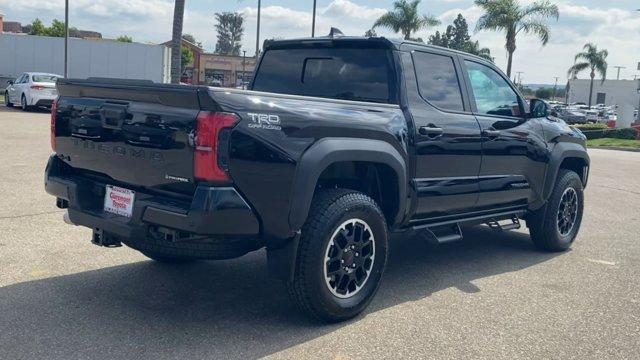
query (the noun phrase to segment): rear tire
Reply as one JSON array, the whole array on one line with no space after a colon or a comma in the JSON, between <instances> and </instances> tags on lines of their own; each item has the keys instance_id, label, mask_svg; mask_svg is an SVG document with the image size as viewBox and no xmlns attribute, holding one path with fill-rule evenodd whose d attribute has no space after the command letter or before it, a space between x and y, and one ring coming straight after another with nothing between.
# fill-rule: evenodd
<instances>
[{"instance_id":1,"label":"rear tire","mask_svg":"<svg viewBox=\"0 0 640 360\"><path fill-rule=\"evenodd\" d=\"M22 111L26 112L30 110L30 106L28 106L26 98L24 94L23 94L21 98L21 107Z\"/></svg>"},{"instance_id":2,"label":"rear tire","mask_svg":"<svg viewBox=\"0 0 640 360\"><path fill-rule=\"evenodd\" d=\"M4 96L5 106L10 108L13 107L13 103L10 102L10 98L8 92L5 92Z\"/></svg>"},{"instance_id":3,"label":"rear tire","mask_svg":"<svg viewBox=\"0 0 640 360\"><path fill-rule=\"evenodd\" d=\"M536 247L543 251L556 252L564 251L570 248L578 233L582 220L584 204L584 197L582 181L577 173L564 169L560 169L552 193L545 206L529 215L526 223L530 229L531 238Z\"/></svg>"},{"instance_id":4,"label":"rear tire","mask_svg":"<svg viewBox=\"0 0 640 360\"><path fill-rule=\"evenodd\" d=\"M330 322L342 321L355 317L367 307L377 291L387 262L388 232L383 213L373 199L359 192L343 189L323 190L315 196L308 215L308 219L302 228L293 280L287 284L291 298L302 311L317 319Z\"/></svg>"}]
</instances>

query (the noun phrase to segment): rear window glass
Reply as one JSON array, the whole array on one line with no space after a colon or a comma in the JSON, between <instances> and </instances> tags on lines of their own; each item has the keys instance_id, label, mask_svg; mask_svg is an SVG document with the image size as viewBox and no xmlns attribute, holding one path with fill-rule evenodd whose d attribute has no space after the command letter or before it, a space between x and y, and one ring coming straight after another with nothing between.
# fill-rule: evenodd
<instances>
[{"instance_id":1,"label":"rear window glass","mask_svg":"<svg viewBox=\"0 0 640 360\"><path fill-rule=\"evenodd\" d=\"M360 101L387 103L395 103L395 95L392 90L392 75L389 58L389 49L372 49L326 48L324 49L274 49L266 52L258 70L253 86L253 90L289 94Z\"/></svg>"},{"instance_id":2,"label":"rear window glass","mask_svg":"<svg viewBox=\"0 0 640 360\"><path fill-rule=\"evenodd\" d=\"M416 52L413 54L416 74L418 80L419 92L423 97L434 105L442 109L460 111L464 111L462 96L458 78L452 57L428 53Z\"/></svg>"},{"instance_id":3,"label":"rear window glass","mask_svg":"<svg viewBox=\"0 0 640 360\"><path fill-rule=\"evenodd\" d=\"M55 83L57 79L57 77L52 75L34 75L32 76L33 82L53 83Z\"/></svg>"}]
</instances>

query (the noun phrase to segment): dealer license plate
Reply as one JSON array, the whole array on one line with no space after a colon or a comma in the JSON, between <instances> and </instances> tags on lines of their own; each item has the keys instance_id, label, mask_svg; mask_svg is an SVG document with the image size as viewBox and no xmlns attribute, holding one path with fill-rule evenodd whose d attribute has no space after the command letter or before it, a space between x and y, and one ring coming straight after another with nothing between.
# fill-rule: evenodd
<instances>
[{"instance_id":1,"label":"dealer license plate","mask_svg":"<svg viewBox=\"0 0 640 360\"><path fill-rule=\"evenodd\" d=\"M108 185L106 187L104 203L104 211L129 218L132 216L133 206L135 198L135 192L124 188Z\"/></svg>"}]
</instances>

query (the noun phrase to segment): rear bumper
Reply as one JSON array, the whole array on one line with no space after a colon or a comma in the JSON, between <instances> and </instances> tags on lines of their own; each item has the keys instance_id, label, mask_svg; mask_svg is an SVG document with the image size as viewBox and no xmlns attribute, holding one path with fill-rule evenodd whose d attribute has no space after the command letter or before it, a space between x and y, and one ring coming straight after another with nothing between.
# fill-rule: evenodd
<instances>
[{"instance_id":1,"label":"rear bumper","mask_svg":"<svg viewBox=\"0 0 640 360\"><path fill-rule=\"evenodd\" d=\"M40 107L51 107L54 100L52 99L41 99L37 101L36 101L34 105Z\"/></svg>"},{"instance_id":2,"label":"rear bumper","mask_svg":"<svg viewBox=\"0 0 640 360\"><path fill-rule=\"evenodd\" d=\"M136 196L132 217L128 218L106 213L102 210L104 198L104 189L107 184L83 177L78 177L65 170L65 164L55 155L51 155L45 173L45 188L48 193L65 201L61 202L68 208L70 221L75 224L101 230L123 238L143 238L148 236L150 232L161 228L191 235L218 237L254 236L259 234L260 229L258 220L250 206L233 187L198 186L191 201L172 197L136 191Z\"/></svg>"},{"instance_id":3,"label":"rear bumper","mask_svg":"<svg viewBox=\"0 0 640 360\"><path fill-rule=\"evenodd\" d=\"M53 101L56 99L57 95L41 94L31 94L30 96L30 100L29 105L36 106L50 107L51 106Z\"/></svg>"}]
</instances>

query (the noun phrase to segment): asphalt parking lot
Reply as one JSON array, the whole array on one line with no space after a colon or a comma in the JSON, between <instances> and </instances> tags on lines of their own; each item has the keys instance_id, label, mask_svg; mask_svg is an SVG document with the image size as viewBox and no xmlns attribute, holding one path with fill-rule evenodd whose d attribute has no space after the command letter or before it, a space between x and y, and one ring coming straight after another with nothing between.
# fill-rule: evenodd
<instances>
[{"instance_id":1,"label":"asphalt parking lot","mask_svg":"<svg viewBox=\"0 0 640 360\"><path fill-rule=\"evenodd\" d=\"M590 149L592 168L582 229L573 250L560 254L539 253L530 244L526 230L500 234L483 227L467 228L465 240L439 247L400 238L391 245L389 266L379 293L364 315L344 324L326 325L310 321L293 309L282 283L267 278L264 252L257 252L235 260L169 266L157 264L128 248L106 249L89 244L90 230L64 224L52 198L43 191L43 169L50 153L48 113L27 113L1 108L0 113L0 331L0 359L111 359L130 358L149 359L252 358L270 356L276 358L475 358L638 359L640 343L640 153Z\"/></svg>"}]
</instances>

